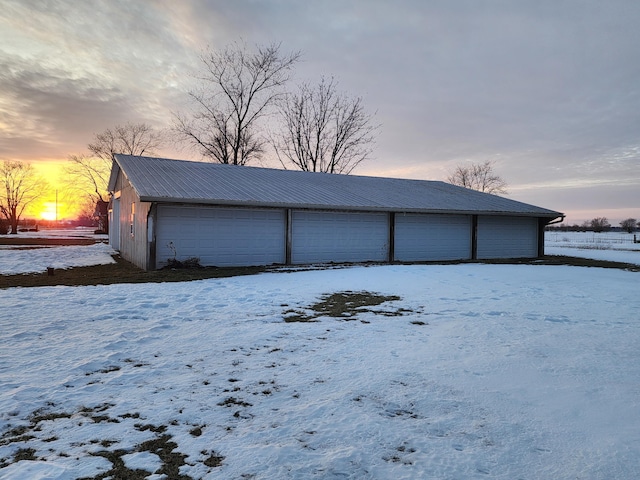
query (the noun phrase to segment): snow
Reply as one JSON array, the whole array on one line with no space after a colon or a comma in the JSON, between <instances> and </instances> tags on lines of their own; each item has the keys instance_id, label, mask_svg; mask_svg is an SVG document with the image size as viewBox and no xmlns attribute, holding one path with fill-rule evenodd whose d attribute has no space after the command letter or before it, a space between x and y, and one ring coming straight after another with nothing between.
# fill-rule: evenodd
<instances>
[{"instance_id":1,"label":"snow","mask_svg":"<svg viewBox=\"0 0 640 480\"><path fill-rule=\"evenodd\" d=\"M640 243L634 243L634 234L615 232L604 232L600 233L588 232L554 232L545 232L545 254L571 256L599 260L604 260L635 264L640 264ZM640 241L640 235L635 234L636 239Z\"/></svg>"},{"instance_id":2,"label":"snow","mask_svg":"<svg viewBox=\"0 0 640 480\"><path fill-rule=\"evenodd\" d=\"M627 250L617 249L605 250L574 247L567 247L545 246L545 255L553 255L568 256L598 260L611 261L632 264L640 265L640 250Z\"/></svg>"},{"instance_id":3,"label":"snow","mask_svg":"<svg viewBox=\"0 0 640 480\"><path fill-rule=\"evenodd\" d=\"M69 479L99 475L113 468L105 453L118 452L127 468L147 470L149 479L164 478L159 443L185 460L178 473L194 478L400 478L636 478L640 469L640 340L638 272L564 266L466 264L462 265L393 265L285 272L181 283L0 289L0 466L0 479ZM306 311L327 292L365 291L402 297L362 312L352 321L324 316L310 323L285 323L289 310ZM15 453L32 448L34 460L13 461ZM0 250L0 265L6 265L7 250Z\"/></svg>"},{"instance_id":4,"label":"snow","mask_svg":"<svg viewBox=\"0 0 640 480\"><path fill-rule=\"evenodd\" d=\"M640 251L640 243L634 243L634 238L640 242L640 235L636 233L628 233L612 231L596 233L594 232L573 232L549 231L545 233L545 244L550 245L568 247L578 247L588 249L611 250L627 250Z\"/></svg>"},{"instance_id":5,"label":"snow","mask_svg":"<svg viewBox=\"0 0 640 480\"><path fill-rule=\"evenodd\" d=\"M89 246L40 246L36 248L32 246L19 248L3 246L0 250L0 275L45 272L50 267L59 269L115 263L112 255L116 254L110 246L104 243L97 243Z\"/></svg>"},{"instance_id":6,"label":"snow","mask_svg":"<svg viewBox=\"0 0 640 480\"><path fill-rule=\"evenodd\" d=\"M108 240L108 235L104 234L95 234L95 228L91 227L76 227L72 228L41 228L37 231L19 231L17 237L22 238L91 238L106 241ZM11 234L10 237L15 239L16 235Z\"/></svg>"},{"instance_id":7,"label":"snow","mask_svg":"<svg viewBox=\"0 0 640 480\"><path fill-rule=\"evenodd\" d=\"M151 472L159 470L162 465L161 459L155 454L147 452L137 452L139 453L134 453L123 455L122 459L127 467L131 469L139 469Z\"/></svg>"},{"instance_id":8,"label":"snow","mask_svg":"<svg viewBox=\"0 0 640 480\"><path fill-rule=\"evenodd\" d=\"M0 275L46 272L49 267L63 269L68 268L115 263L113 256L116 252L106 243L108 240L106 235L95 235L92 228L80 227L72 229L42 229L37 232L20 232L16 235L7 236L12 239L18 238L31 239L37 238L56 239L66 238L70 239L91 238L100 242L90 246L60 246L26 245L22 246L12 245L0 245Z\"/></svg>"}]
</instances>

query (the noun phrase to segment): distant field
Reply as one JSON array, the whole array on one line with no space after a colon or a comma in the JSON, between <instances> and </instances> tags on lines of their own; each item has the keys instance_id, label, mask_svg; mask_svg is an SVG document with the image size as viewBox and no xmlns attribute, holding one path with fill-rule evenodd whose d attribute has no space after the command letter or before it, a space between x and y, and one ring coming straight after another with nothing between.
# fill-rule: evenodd
<instances>
[{"instance_id":1,"label":"distant field","mask_svg":"<svg viewBox=\"0 0 640 480\"><path fill-rule=\"evenodd\" d=\"M634 243L634 234L615 232L596 233L592 232L545 232L545 256L561 256L576 257L598 261L603 260L619 262L625 264L640 265L640 243ZM640 237L637 233L636 238Z\"/></svg>"},{"instance_id":2,"label":"distant field","mask_svg":"<svg viewBox=\"0 0 640 480\"><path fill-rule=\"evenodd\" d=\"M640 250L640 243L634 243L634 235L639 242L640 240L640 233L633 234L618 232L604 232L600 233L590 232L568 232L552 231L550 232L545 232L545 244L552 246L565 246L577 248L610 249Z\"/></svg>"}]
</instances>

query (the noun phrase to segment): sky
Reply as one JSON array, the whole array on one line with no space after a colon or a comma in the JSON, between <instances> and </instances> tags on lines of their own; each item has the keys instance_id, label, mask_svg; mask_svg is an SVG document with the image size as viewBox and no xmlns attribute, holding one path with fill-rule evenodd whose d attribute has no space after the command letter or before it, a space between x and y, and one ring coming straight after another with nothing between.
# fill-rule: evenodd
<instances>
[{"instance_id":1,"label":"sky","mask_svg":"<svg viewBox=\"0 0 640 480\"><path fill-rule=\"evenodd\" d=\"M71 154L83 153L95 134L119 124L145 122L159 129L169 129L174 113L187 111L189 89L200 66L199 54L208 48L222 48L238 40L251 46L280 43L282 52L302 52L291 85L334 76L341 91L361 99L379 127L371 158L356 169L354 174L437 180L445 180L456 166L489 160L508 184L510 198L565 213L570 224L605 215L613 225L628 217L640 218L640 5L636 0L588 1L449 0L353 1L238 0L233 2L218 0L58 1L0 0L0 158L58 166ZM198 160L198 156L171 140L159 154L165 157ZM262 166L280 166L267 157Z\"/></svg>"}]
</instances>

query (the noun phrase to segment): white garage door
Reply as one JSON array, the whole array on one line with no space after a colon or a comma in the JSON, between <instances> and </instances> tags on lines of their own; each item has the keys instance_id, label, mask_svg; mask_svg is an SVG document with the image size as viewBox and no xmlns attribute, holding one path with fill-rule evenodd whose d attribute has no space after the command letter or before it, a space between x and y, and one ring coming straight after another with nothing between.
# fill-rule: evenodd
<instances>
[{"instance_id":1,"label":"white garage door","mask_svg":"<svg viewBox=\"0 0 640 480\"><path fill-rule=\"evenodd\" d=\"M179 260L198 257L202 266L238 266L265 265L285 262L285 210L227 208L182 206L165 206L159 205L157 213L156 250L156 263L158 268L166 265L168 260L175 257Z\"/></svg>"},{"instance_id":2,"label":"white garage door","mask_svg":"<svg viewBox=\"0 0 640 480\"><path fill-rule=\"evenodd\" d=\"M394 244L395 260L402 261L429 261L471 259L471 217L466 215L437 215L415 214L395 214L395 240Z\"/></svg>"},{"instance_id":3,"label":"white garage door","mask_svg":"<svg viewBox=\"0 0 640 480\"><path fill-rule=\"evenodd\" d=\"M318 211L292 211L292 233L291 260L293 264L328 262L343 262L386 261L388 257L388 241L389 233L387 213L322 212Z\"/></svg>"},{"instance_id":4,"label":"white garage door","mask_svg":"<svg viewBox=\"0 0 640 480\"><path fill-rule=\"evenodd\" d=\"M479 216L478 220L477 239L477 259L503 258L532 258L538 256L538 218L524 217Z\"/></svg>"}]
</instances>

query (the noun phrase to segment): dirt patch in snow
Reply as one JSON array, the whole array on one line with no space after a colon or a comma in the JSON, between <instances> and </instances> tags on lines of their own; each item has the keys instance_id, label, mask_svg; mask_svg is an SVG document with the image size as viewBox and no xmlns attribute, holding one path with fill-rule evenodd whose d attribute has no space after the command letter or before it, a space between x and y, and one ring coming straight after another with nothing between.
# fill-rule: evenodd
<instances>
[{"instance_id":1,"label":"dirt patch in snow","mask_svg":"<svg viewBox=\"0 0 640 480\"><path fill-rule=\"evenodd\" d=\"M202 268L165 269L154 271L145 271L135 266L116 255L113 260L117 263L64 269L55 269L52 276L47 272L28 274L0 275L0 289L14 287L29 287L62 285L69 286L81 286L126 283L149 283L176 282L254 274L265 271L265 267L221 268L210 267Z\"/></svg>"},{"instance_id":2,"label":"dirt patch in snow","mask_svg":"<svg viewBox=\"0 0 640 480\"><path fill-rule=\"evenodd\" d=\"M11 246L61 246L84 245L91 245L103 241L97 239L84 237L68 238L64 237L56 238L27 238L20 236L4 235L6 236L0 236L0 245Z\"/></svg>"},{"instance_id":3,"label":"dirt patch in snow","mask_svg":"<svg viewBox=\"0 0 640 480\"><path fill-rule=\"evenodd\" d=\"M134 448L109 450L110 446L118 442L106 439L100 440L92 440L91 444L98 444L104 448L86 453L92 456L103 457L111 463L111 468L92 477L83 477L78 480L101 480L114 478L126 480L144 479L153 474L167 476L163 478L182 480L193 480L193 477L180 473L180 468L186 464L187 455L178 451L178 445L170 434L166 433L167 426L135 423L134 429L140 431L150 431L155 437L137 444ZM31 461L46 460L46 456L51 454L51 450L41 457L43 453L27 446L29 440L35 439L42 428L40 423L75 417L91 419L94 423L106 422L119 423L126 420L140 418L140 414L136 413L112 417L106 414L96 416L96 413L105 412L115 405L109 403L92 407L85 407L76 412L46 412L42 410L34 412L29 417L29 424L9 429L0 438L0 445L18 444L22 446L16 450L11 457L0 458L0 469L24 460ZM123 458L127 454L148 452L157 456L161 464L155 472L129 467ZM202 463L210 468L220 467L225 457L218 454L214 451L202 451L201 454L205 457ZM57 438L43 439L44 442L55 442ZM61 457L68 456L67 452L56 452Z\"/></svg>"},{"instance_id":4,"label":"dirt patch in snow","mask_svg":"<svg viewBox=\"0 0 640 480\"><path fill-rule=\"evenodd\" d=\"M296 309L291 309L284 312L285 316L285 322L289 323L294 322L310 322L315 321L320 317L331 317L346 320L354 320L358 314L366 313L367 312L387 316L400 316L410 311L403 309L388 310L382 309L372 309L367 307L377 307L384 303L401 300L399 296L387 296L376 293L364 291L359 292L347 291L323 295L319 301L304 310Z\"/></svg>"}]
</instances>

